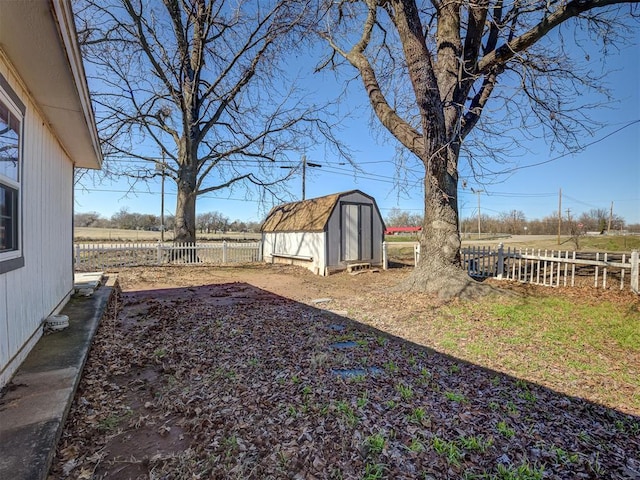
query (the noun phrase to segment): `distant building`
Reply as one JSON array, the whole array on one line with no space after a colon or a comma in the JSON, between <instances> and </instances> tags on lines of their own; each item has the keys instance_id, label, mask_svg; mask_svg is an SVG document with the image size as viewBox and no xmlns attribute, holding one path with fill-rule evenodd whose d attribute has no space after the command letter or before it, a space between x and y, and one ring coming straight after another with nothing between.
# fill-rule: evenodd
<instances>
[{"instance_id":1,"label":"distant building","mask_svg":"<svg viewBox=\"0 0 640 480\"><path fill-rule=\"evenodd\" d=\"M407 234L405 235L414 234L418 234L423 228L419 226L417 227L387 227L384 232L384 235L398 235Z\"/></svg>"}]
</instances>

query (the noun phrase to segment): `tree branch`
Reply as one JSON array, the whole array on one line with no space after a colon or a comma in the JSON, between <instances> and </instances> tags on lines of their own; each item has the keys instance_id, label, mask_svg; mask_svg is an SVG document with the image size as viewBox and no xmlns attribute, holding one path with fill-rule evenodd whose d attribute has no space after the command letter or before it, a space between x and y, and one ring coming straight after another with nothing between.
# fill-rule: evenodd
<instances>
[{"instance_id":1,"label":"tree branch","mask_svg":"<svg viewBox=\"0 0 640 480\"><path fill-rule=\"evenodd\" d=\"M612 5L630 3L637 3L637 0L573 0L565 4L560 4L556 10L551 14L542 19L539 23L524 33L514 38L505 44L490 52L481 59L478 64L478 72L487 73L491 70L497 67L503 66L515 55L525 50L537 42L554 28L570 18L578 16L587 11Z\"/></svg>"}]
</instances>

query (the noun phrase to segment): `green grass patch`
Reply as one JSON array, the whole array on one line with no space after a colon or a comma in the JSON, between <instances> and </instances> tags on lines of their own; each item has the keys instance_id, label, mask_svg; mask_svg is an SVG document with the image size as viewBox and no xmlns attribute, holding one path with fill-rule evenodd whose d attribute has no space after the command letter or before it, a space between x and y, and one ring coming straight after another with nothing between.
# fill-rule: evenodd
<instances>
[{"instance_id":1,"label":"green grass patch","mask_svg":"<svg viewBox=\"0 0 640 480\"><path fill-rule=\"evenodd\" d=\"M444 394L447 399L447 400L458 403L462 403L466 402L466 397L462 394L455 392L450 392L448 391L444 393Z\"/></svg>"},{"instance_id":2,"label":"green grass patch","mask_svg":"<svg viewBox=\"0 0 640 480\"><path fill-rule=\"evenodd\" d=\"M371 454L378 455L383 452L386 442L386 438L382 433L378 433L365 438L365 445L367 446L368 450Z\"/></svg>"},{"instance_id":3,"label":"green grass patch","mask_svg":"<svg viewBox=\"0 0 640 480\"><path fill-rule=\"evenodd\" d=\"M366 464L365 469L364 476L361 478L364 480L380 480L385 478L385 469L384 465L380 464Z\"/></svg>"},{"instance_id":4,"label":"green grass patch","mask_svg":"<svg viewBox=\"0 0 640 480\"><path fill-rule=\"evenodd\" d=\"M448 463L452 465L459 466L463 453L455 442L450 442L436 436L432 438L432 446L436 453L445 457Z\"/></svg>"},{"instance_id":5,"label":"green grass patch","mask_svg":"<svg viewBox=\"0 0 640 480\"><path fill-rule=\"evenodd\" d=\"M345 419L346 423L350 426L354 426L358 423L359 419L353 408L345 401L339 401L334 405L338 413Z\"/></svg>"},{"instance_id":6,"label":"green grass patch","mask_svg":"<svg viewBox=\"0 0 640 480\"><path fill-rule=\"evenodd\" d=\"M415 242L419 241L419 240L418 236L414 235L385 235L384 241L389 243L400 242Z\"/></svg>"},{"instance_id":7,"label":"green grass patch","mask_svg":"<svg viewBox=\"0 0 640 480\"><path fill-rule=\"evenodd\" d=\"M407 400L411 399L414 395L414 393L413 389L411 385L403 384L396 384L396 389L399 393L403 400Z\"/></svg>"},{"instance_id":8,"label":"green grass patch","mask_svg":"<svg viewBox=\"0 0 640 480\"><path fill-rule=\"evenodd\" d=\"M461 436L458 442L461 447L466 450L474 452L484 452L488 450L493 444L493 438L485 438L481 436Z\"/></svg>"},{"instance_id":9,"label":"green grass patch","mask_svg":"<svg viewBox=\"0 0 640 480\"><path fill-rule=\"evenodd\" d=\"M623 252L636 249L640 249L640 237L636 236L626 236L622 235L608 236L604 235L602 236L586 236L580 238L580 246L581 250L588 250L614 252Z\"/></svg>"},{"instance_id":10,"label":"green grass patch","mask_svg":"<svg viewBox=\"0 0 640 480\"><path fill-rule=\"evenodd\" d=\"M557 297L534 298L502 304L483 304L487 312L492 318L488 323L498 328L508 330L513 337L523 342L537 337L550 342L559 343L567 347L575 345L576 339L593 347L605 349L611 345L640 352L640 315L633 319L629 312L610 302L603 302L596 304L584 304L576 303L575 299L568 299Z\"/></svg>"},{"instance_id":11,"label":"green grass patch","mask_svg":"<svg viewBox=\"0 0 640 480\"><path fill-rule=\"evenodd\" d=\"M489 298L474 302L457 302L442 308L436 318L430 321L430 332L437 350L531 381L544 384L567 393L582 396L615 406L630 405L632 409L640 410L640 395L632 393L640 391L640 380L632 371L632 365L640 354L640 311L634 303L604 300L596 302L592 296L576 297L547 296L542 295L511 298ZM525 391L519 396L532 403L537 402L534 394ZM568 381L572 384L569 390L566 386ZM593 385L601 385L595 392Z\"/></svg>"},{"instance_id":12,"label":"green grass patch","mask_svg":"<svg viewBox=\"0 0 640 480\"><path fill-rule=\"evenodd\" d=\"M501 421L497 424L496 428L499 433L505 437L509 439L514 437L515 433L514 429L508 426L508 425L505 421Z\"/></svg>"},{"instance_id":13,"label":"green grass patch","mask_svg":"<svg viewBox=\"0 0 640 480\"><path fill-rule=\"evenodd\" d=\"M500 464L497 467L497 474L494 478L497 480L542 480L544 476L544 468L529 465L527 462L518 466L511 465L507 466Z\"/></svg>"}]
</instances>

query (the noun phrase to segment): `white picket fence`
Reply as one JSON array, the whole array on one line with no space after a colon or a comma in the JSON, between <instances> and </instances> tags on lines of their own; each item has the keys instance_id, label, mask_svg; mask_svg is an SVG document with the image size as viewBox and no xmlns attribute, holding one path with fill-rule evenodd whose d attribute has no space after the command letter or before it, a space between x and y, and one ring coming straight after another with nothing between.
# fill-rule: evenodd
<instances>
[{"instance_id":1,"label":"white picket fence","mask_svg":"<svg viewBox=\"0 0 640 480\"><path fill-rule=\"evenodd\" d=\"M478 278L491 278L506 279L547 286L582 286L591 285L597 288L629 288L636 293L640 293L640 266L639 253L636 249L630 253L615 254L609 253L587 253L571 251L565 251L504 248L501 243L497 248L486 247L468 247L461 249L461 261L471 277ZM420 246L418 242L405 244L414 246L414 259L416 265L420 257ZM383 261L386 270L388 262L387 247L386 242L383 246Z\"/></svg>"},{"instance_id":2,"label":"white picket fence","mask_svg":"<svg viewBox=\"0 0 640 480\"><path fill-rule=\"evenodd\" d=\"M252 242L242 243L222 241L224 242L192 244L183 243L175 244L151 243L91 244L74 244L75 271L85 271L104 270L123 267L138 266L151 266L169 264L213 264L221 265L235 263L246 263L262 261L262 253L261 242Z\"/></svg>"},{"instance_id":3,"label":"white picket fence","mask_svg":"<svg viewBox=\"0 0 640 480\"><path fill-rule=\"evenodd\" d=\"M485 247L468 247L461 250L462 262L470 276L477 278L498 278L549 286L578 286L591 285L597 288L628 288L640 294L640 267L639 252L635 250L629 254L595 253L525 249L506 249L500 244L497 248ZM188 244L136 243L110 244L75 244L75 270L79 272L101 270L133 266L149 266L169 264L202 264L221 265L235 263L248 263L262 261L262 242L237 243L224 241L213 243ZM413 246L414 265L420 260L420 246L418 242L394 243L394 247ZM383 268L388 268L388 245L385 241L383 245Z\"/></svg>"},{"instance_id":4,"label":"white picket fence","mask_svg":"<svg viewBox=\"0 0 640 480\"><path fill-rule=\"evenodd\" d=\"M388 269L389 259L389 249L390 245L394 250L401 249L411 247L413 248L414 266L418 264L420 256L420 246L419 242L383 242L383 249L382 254L383 260L383 267L385 270Z\"/></svg>"},{"instance_id":5,"label":"white picket fence","mask_svg":"<svg viewBox=\"0 0 640 480\"><path fill-rule=\"evenodd\" d=\"M636 249L630 253L589 253L585 252L505 248L500 244L497 249L482 247L471 247L462 250L462 260L471 276L480 278L495 277L548 286L582 286L591 285L596 288L618 288L622 290L626 286L636 293L640 293L639 282L640 273L639 262L639 253Z\"/></svg>"}]
</instances>

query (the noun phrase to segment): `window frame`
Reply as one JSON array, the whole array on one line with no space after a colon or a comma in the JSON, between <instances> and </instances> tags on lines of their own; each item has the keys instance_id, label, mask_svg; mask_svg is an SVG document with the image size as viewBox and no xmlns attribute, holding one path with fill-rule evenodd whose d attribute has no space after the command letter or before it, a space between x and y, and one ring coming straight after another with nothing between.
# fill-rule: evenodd
<instances>
[{"instance_id":1,"label":"window frame","mask_svg":"<svg viewBox=\"0 0 640 480\"><path fill-rule=\"evenodd\" d=\"M23 267L24 263L23 242L23 199L24 177L23 161L24 143L24 121L26 110L25 105L11 87L2 74L0 74L0 101L8 110L11 115L15 115L19 122L18 132L18 158L17 181L0 174L0 185L15 192L14 198L17 204L12 209L16 219L14 225L16 238L16 246L10 250L0 251L0 274Z\"/></svg>"}]
</instances>

